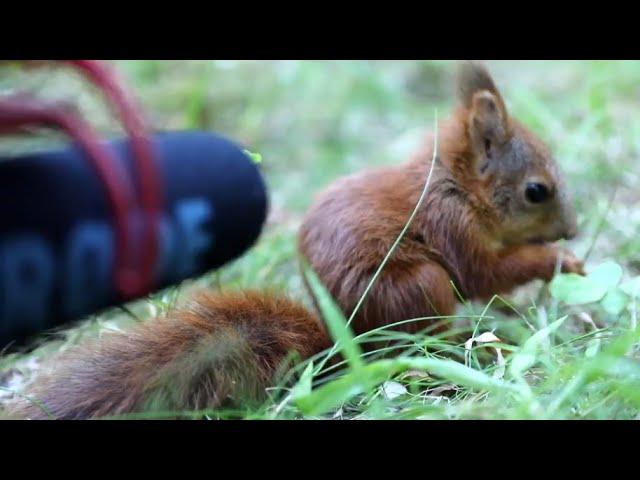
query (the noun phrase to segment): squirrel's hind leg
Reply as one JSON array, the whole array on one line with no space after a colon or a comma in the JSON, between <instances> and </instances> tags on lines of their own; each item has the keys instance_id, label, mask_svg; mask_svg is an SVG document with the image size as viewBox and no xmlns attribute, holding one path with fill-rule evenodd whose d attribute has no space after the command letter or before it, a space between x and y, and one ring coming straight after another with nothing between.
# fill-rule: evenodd
<instances>
[{"instance_id":1,"label":"squirrel's hind leg","mask_svg":"<svg viewBox=\"0 0 640 480\"><path fill-rule=\"evenodd\" d=\"M454 291L447 271L436 263L428 261L417 264L389 264L374 284L353 322L355 333L360 334L382 326L409 320L416 320L389 328L410 333L414 333L438 322L443 323L443 330L448 326L446 319L438 318L450 316L454 313L456 302ZM336 292L339 303L345 308L345 314L350 315L370 280L371 276L365 276L359 281L357 286L344 285L340 292Z\"/></svg>"}]
</instances>

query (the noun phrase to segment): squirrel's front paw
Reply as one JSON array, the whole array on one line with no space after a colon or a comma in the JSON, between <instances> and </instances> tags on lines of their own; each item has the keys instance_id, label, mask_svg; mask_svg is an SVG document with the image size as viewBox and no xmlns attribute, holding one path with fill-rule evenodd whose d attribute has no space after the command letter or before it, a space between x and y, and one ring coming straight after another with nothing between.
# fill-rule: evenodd
<instances>
[{"instance_id":1,"label":"squirrel's front paw","mask_svg":"<svg viewBox=\"0 0 640 480\"><path fill-rule=\"evenodd\" d=\"M584 266L583 261L577 258L571 251L562 249L559 253L562 262L561 265L561 273L574 273L580 275L585 276Z\"/></svg>"}]
</instances>

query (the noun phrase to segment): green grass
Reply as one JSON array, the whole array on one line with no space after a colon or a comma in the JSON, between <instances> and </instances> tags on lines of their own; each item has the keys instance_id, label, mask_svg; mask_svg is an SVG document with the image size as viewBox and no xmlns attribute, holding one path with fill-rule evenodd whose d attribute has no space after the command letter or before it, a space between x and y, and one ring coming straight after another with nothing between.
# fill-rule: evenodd
<instances>
[{"instance_id":1,"label":"green grass","mask_svg":"<svg viewBox=\"0 0 640 480\"><path fill-rule=\"evenodd\" d=\"M269 392L269 399L261 407L246 411L190 412L192 418L495 419L640 419L640 364L635 279L640 273L640 193L640 119L635 101L640 93L640 63L605 61L497 61L488 63L512 113L550 144L567 177L578 214L581 236L566 245L587 261L588 280L564 276L549 286L536 282L504 299L462 305L454 317L433 320L450 326L463 340L457 343L431 329L412 336L383 328L354 337L346 326L346 319L324 298L332 333L340 340L330 353L341 352L346 360L337 366L326 363L329 351L294 367ZM302 216L316 193L336 177L371 166L403 162L432 124L435 109L442 119L450 110L453 100L451 85L454 66L447 62L361 61L124 61L115 63L136 90L154 126L160 129L199 128L218 131L242 143L249 151L259 153L270 190L271 213L267 229L256 246L237 261L223 269L154 296L82 321L29 354L0 357L0 378L28 379L43 358L102 330L144 320L175 305L195 283L216 288L276 287L308 305L297 263L294 238ZM0 76L0 92L19 86L48 97L82 102L82 110L103 133L116 134L118 129L92 90L63 72L25 77L16 70ZM362 343L397 339L396 358L383 357L384 350L362 355ZM2 141L0 149L30 148L33 142Z\"/></svg>"}]
</instances>

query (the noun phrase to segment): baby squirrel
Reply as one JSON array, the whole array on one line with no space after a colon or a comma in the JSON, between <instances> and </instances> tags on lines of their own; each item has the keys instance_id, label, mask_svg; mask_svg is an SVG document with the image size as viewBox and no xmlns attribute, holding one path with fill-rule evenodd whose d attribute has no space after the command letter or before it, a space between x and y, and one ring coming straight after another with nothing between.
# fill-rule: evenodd
<instances>
[{"instance_id":1,"label":"baby squirrel","mask_svg":"<svg viewBox=\"0 0 640 480\"><path fill-rule=\"evenodd\" d=\"M356 333L407 319L454 314L457 292L470 299L485 299L497 293L505 293L533 279L551 279L558 264L563 272L583 273L582 261L551 242L576 236L576 221L560 172L548 148L523 125L509 116L502 98L485 66L465 61L457 74L458 107L439 129L436 163L426 198L407 233L382 272L351 325ZM293 351L303 360L331 346L331 342L318 316L290 299L267 292L203 292L193 297L184 307L124 332L112 332L61 353L42 369L25 393L11 403L4 414L10 418L41 418L82 419L144 411L192 410L242 404L263 399L281 364ZM319 196L305 218L299 232L298 247L348 317L418 202L431 164L434 141L430 136L421 150L408 163L359 173L337 180ZM399 328L412 332L425 327L423 322L410 322Z\"/></svg>"},{"instance_id":2,"label":"baby squirrel","mask_svg":"<svg viewBox=\"0 0 640 480\"><path fill-rule=\"evenodd\" d=\"M559 260L562 272L583 273L583 264L574 255L549 243L563 238L572 239L577 231L575 215L559 170L548 148L523 125L509 116L502 98L487 70L480 64L465 61L458 72L458 105L453 114L439 129L436 163L427 195L407 234L393 254L352 323L353 330L359 334L380 326L408 319L453 314L456 302L456 293L450 281L465 298L486 299L494 294L505 293L534 279L550 280ZM419 152L406 164L362 172L338 180L319 196L307 214L299 233L298 247L345 313L349 316L419 200L432 159L434 140L430 137ZM424 324L410 322L401 328L412 331L424 328Z\"/></svg>"}]
</instances>

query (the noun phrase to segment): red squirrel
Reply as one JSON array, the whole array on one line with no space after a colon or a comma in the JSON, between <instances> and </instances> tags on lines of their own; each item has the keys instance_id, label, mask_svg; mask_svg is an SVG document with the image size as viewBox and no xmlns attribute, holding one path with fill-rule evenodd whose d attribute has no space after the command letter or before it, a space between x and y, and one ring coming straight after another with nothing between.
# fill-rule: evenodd
<instances>
[{"instance_id":1,"label":"red squirrel","mask_svg":"<svg viewBox=\"0 0 640 480\"><path fill-rule=\"evenodd\" d=\"M407 319L453 314L457 297L451 281L465 298L482 299L507 292L534 279L550 280L560 259L562 272L584 273L582 263L572 254L551 244L555 240L573 238L577 233L576 220L561 174L548 148L520 122L509 116L504 101L484 65L465 61L458 72L458 107L439 129L437 159L428 193L413 223L369 293L352 324L356 333ZM431 135L420 150L408 163L354 174L336 181L318 197L305 217L299 233L298 247L346 314L350 315L419 200L432 159L434 140ZM418 322L404 325L402 329L414 331L425 327Z\"/></svg>"},{"instance_id":2,"label":"red squirrel","mask_svg":"<svg viewBox=\"0 0 640 480\"><path fill-rule=\"evenodd\" d=\"M485 66L474 62L463 62L458 75L458 106L438 130L438 150L432 178L426 197L412 224L369 293L352 326L356 333L407 319L454 314L457 298L454 286L467 299L485 299L496 293L504 293L533 279L551 280L558 263L562 271L583 274L582 261L552 242L576 236L576 221L560 172L549 150L536 136L508 114L504 102ZM331 341L318 315L292 300L269 292L203 292L193 297L185 306L123 332L108 333L56 356L36 377L24 393L9 405L5 414L10 418L43 418L82 419L144 411L216 408L264 399L265 389L272 385L279 366L294 351L302 360L331 347ZM339 179L320 194L305 217L299 232L298 247L348 318L418 202L432 160L434 139L432 135L414 158L401 165L370 170ZM414 322L397 327L412 332L425 327L424 323Z\"/></svg>"}]
</instances>

